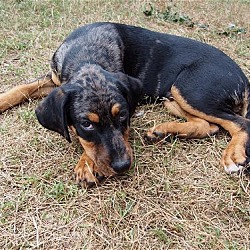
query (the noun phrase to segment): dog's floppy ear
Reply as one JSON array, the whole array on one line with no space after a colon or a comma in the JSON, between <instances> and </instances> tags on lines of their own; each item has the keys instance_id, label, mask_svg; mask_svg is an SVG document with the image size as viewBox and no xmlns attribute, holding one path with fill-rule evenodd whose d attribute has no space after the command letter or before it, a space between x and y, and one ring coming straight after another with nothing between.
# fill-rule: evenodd
<instances>
[{"instance_id":1,"label":"dog's floppy ear","mask_svg":"<svg viewBox=\"0 0 250 250\"><path fill-rule=\"evenodd\" d=\"M79 91L79 87L69 84L57 88L52 91L38 106L35 111L37 117L39 122L46 128L53 131L57 132L66 138L70 143L71 141L68 129L69 121L68 113L69 109L69 103L72 96L77 91Z\"/></svg>"},{"instance_id":2,"label":"dog's floppy ear","mask_svg":"<svg viewBox=\"0 0 250 250\"><path fill-rule=\"evenodd\" d=\"M119 82L117 87L120 90L127 100L129 105L130 113L131 117L134 112L138 103L142 97L142 82L138 79L119 72L120 73L115 73L116 78L118 78Z\"/></svg>"}]
</instances>

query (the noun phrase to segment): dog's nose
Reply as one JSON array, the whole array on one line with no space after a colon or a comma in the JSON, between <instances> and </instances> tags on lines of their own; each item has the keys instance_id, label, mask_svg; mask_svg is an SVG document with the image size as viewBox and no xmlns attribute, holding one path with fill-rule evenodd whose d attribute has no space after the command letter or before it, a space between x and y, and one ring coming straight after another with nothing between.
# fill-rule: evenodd
<instances>
[{"instance_id":1,"label":"dog's nose","mask_svg":"<svg viewBox=\"0 0 250 250\"><path fill-rule=\"evenodd\" d=\"M121 173L126 171L130 168L131 164L131 160L126 160L122 161L117 161L112 163L111 166L116 173Z\"/></svg>"}]
</instances>

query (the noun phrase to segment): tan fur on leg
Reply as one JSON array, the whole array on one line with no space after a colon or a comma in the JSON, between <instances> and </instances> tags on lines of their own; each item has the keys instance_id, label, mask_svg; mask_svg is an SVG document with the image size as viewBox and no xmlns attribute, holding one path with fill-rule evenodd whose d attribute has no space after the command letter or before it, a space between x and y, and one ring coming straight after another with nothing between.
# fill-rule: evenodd
<instances>
[{"instance_id":1,"label":"tan fur on leg","mask_svg":"<svg viewBox=\"0 0 250 250\"><path fill-rule=\"evenodd\" d=\"M2 112L25 101L27 101L30 97L31 99L40 98L46 96L52 91L55 86L58 86L59 80L52 74L39 79L35 81L30 83L17 86L3 94L0 94L0 112ZM55 80L56 79L57 79L56 84L52 79L52 75Z\"/></svg>"},{"instance_id":2,"label":"tan fur on leg","mask_svg":"<svg viewBox=\"0 0 250 250\"><path fill-rule=\"evenodd\" d=\"M178 89L172 86L171 92L176 102L184 109L187 114L190 113L194 116L196 116L209 122L211 127L212 125L215 130L217 126L212 124L217 124L229 132L232 138L229 144L223 153L221 161L221 165L223 166L225 171L230 174L231 173L237 172L242 169L247 157L245 150L247 142L249 139L248 132L243 129L241 125L231 121L208 115L192 108L181 95ZM242 118L242 124L245 124L247 126L248 121L246 118Z\"/></svg>"},{"instance_id":3,"label":"tan fur on leg","mask_svg":"<svg viewBox=\"0 0 250 250\"><path fill-rule=\"evenodd\" d=\"M178 137L185 138L201 138L206 137L215 133L219 131L219 127L213 124L212 124L205 120L192 115L182 109L179 104L175 101L166 101L164 104L167 109L173 114L176 116L184 118L188 121L186 122L168 122L160 124L150 129L147 133L147 137L152 138L156 138L157 134L166 136L167 135L178 135Z\"/></svg>"}]
</instances>

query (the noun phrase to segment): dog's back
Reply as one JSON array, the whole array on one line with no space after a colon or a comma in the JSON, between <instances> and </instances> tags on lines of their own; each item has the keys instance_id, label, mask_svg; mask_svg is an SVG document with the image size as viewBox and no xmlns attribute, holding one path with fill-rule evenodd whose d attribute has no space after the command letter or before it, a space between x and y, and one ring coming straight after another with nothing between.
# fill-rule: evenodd
<instances>
[{"instance_id":1,"label":"dog's back","mask_svg":"<svg viewBox=\"0 0 250 250\"><path fill-rule=\"evenodd\" d=\"M230 71L232 75L242 77L247 84L248 80L235 62L221 51L214 47L201 42L186 38L152 31L139 27L115 23L109 23L101 22L83 26L77 29L70 34L54 54L51 65L53 70L59 75L62 83L64 83L74 75L78 73L80 68L87 63L100 65L104 69L110 72L123 72L141 80L144 86L143 90L145 95L153 97L165 97L179 74L186 68L195 69L195 65L200 65L204 64L207 71L213 70L214 64L218 67L221 61L220 68L221 72Z\"/></svg>"}]
</instances>

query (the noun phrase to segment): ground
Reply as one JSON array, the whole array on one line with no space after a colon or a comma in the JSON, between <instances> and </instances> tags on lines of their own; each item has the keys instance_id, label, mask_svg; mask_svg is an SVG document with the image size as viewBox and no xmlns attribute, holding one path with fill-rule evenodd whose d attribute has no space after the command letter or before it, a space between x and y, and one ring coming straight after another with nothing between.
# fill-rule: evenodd
<instances>
[{"instance_id":1,"label":"ground","mask_svg":"<svg viewBox=\"0 0 250 250\"><path fill-rule=\"evenodd\" d=\"M43 128L35 119L34 109L39 101L30 102L14 108L0 115L0 249L173 249L250 249L250 181L248 177L241 175L228 176L219 165L220 157L230 138L223 130L215 136L200 140L186 140L174 139L163 144L147 145L143 139L143 134L148 128L161 121L176 119L168 114L161 104L141 106L137 110L132 122L130 139L134 152L134 166L126 175L108 179L99 187L88 190L76 186L73 176L73 169L82 152L75 137L71 145L59 135ZM91 1L69 0L9 0L0 2L0 91L5 91L14 86L31 80L49 71L49 61L54 51L69 32L80 25L97 21L112 21L141 26L154 30L193 38L216 46L233 58L250 78L250 56L249 52L250 36L250 0L218 1L213 0L201 1L147 1L139 0L119 1L95 0Z\"/></svg>"}]
</instances>

